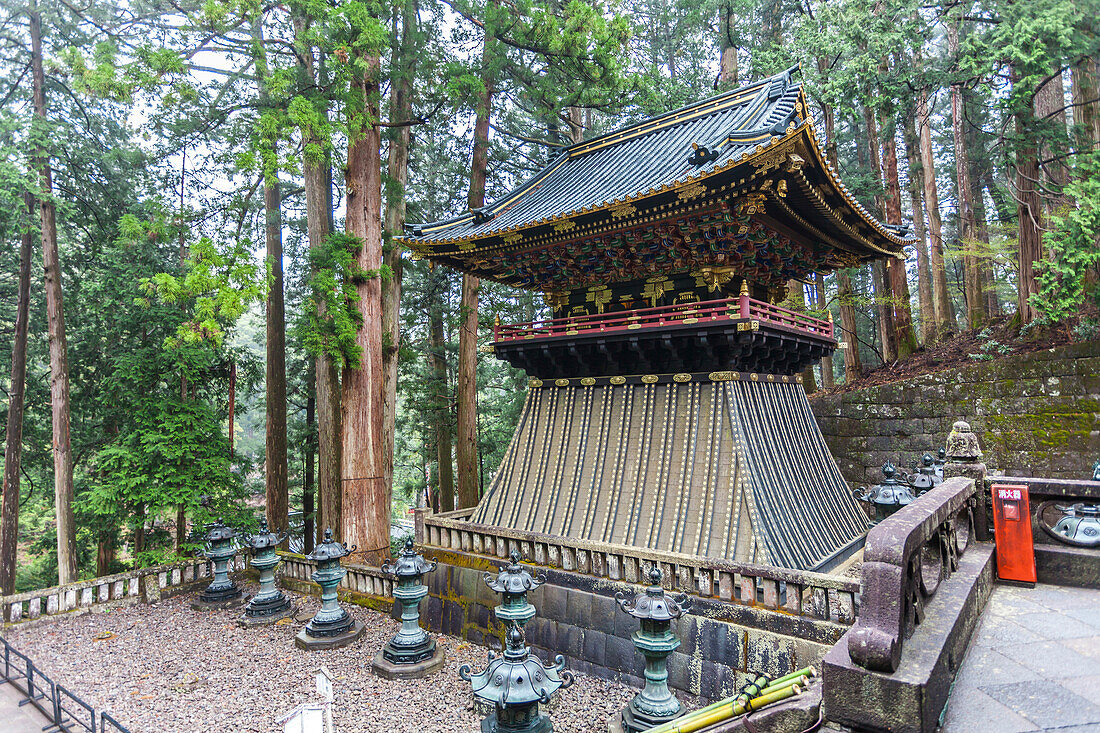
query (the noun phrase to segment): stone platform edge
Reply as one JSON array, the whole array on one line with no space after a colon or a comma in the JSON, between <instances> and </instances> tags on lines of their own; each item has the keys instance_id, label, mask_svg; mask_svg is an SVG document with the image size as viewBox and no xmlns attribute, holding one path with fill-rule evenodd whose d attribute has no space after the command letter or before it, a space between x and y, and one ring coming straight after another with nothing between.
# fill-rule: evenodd
<instances>
[{"instance_id":1,"label":"stone platform edge","mask_svg":"<svg viewBox=\"0 0 1100 733\"><path fill-rule=\"evenodd\" d=\"M872 671L854 664L848 653L848 633L826 653L823 664L823 715L828 720L862 730L902 733L932 733L947 702L950 689L980 615L991 593L994 580L994 550L991 544L977 543L960 558L958 570L940 586L922 622L905 642L899 668L893 675Z\"/></svg>"}]
</instances>

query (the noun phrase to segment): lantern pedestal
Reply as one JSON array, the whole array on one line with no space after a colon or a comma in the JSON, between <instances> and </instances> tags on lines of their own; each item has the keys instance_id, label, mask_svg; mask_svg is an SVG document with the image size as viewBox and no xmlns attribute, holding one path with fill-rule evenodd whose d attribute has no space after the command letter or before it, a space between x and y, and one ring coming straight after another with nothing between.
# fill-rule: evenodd
<instances>
[{"instance_id":1,"label":"lantern pedestal","mask_svg":"<svg viewBox=\"0 0 1100 733\"><path fill-rule=\"evenodd\" d=\"M291 600L278 589L275 577L275 569L280 561L275 548L286 539L286 535L268 531L266 519L260 519L260 533L246 536L245 545L252 550L251 566L259 571L259 590L238 620L238 625L244 627L252 627L272 624L279 620L293 615L296 609L291 605Z\"/></svg>"},{"instance_id":2,"label":"lantern pedestal","mask_svg":"<svg viewBox=\"0 0 1100 733\"><path fill-rule=\"evenodd\" d=\"M681 616L688 606L689 600L684 594L674 597L665 593L661 584L662 574L656 564L649 569L650 586L643 592L631 597L621 591L616 596L616 600L622 610L640 621L640 628L632 634L632 641L636 649L644 655L646 662L644 673L645 686L609 724L609 729L629 733L640 733L684 715L684 709L668 687L667 657L680 646L680 641L671 631L671 623Z\"/></svg>"},{"instance_id":3,"label":"lantern pedestal","mask_svg":"<svg viewBox=\"0 0 1100 733\"><path fill-rule=\"evenodd\" d=\"M406 679L422 677L439 669L443 664L444 658L442 650L419 624L419 605L428 594L428 587L419 582L425 573L435 571L436 561L428 561L415 552L413 539L407 538L403 551L396 560L391 559L382 566L382 571L397 581L393 591L394 598L401 606L401 626L398 631L375 657L372 667L375 674L390 679Z\"/></svg>"},{"instance_id":4,"label":"lantern pedestal","mask_svg":"<svg viewBox=\"0 0 1100 733\"><path fill-rule=\"evenodd\" d=\"M295 638L295 645L299 648L310 651L340 648L354 642L364 634L365 626L362 621L354 620L349 630L332 636L314 636L307 633L307 629L303 629Z\"/></svg>"},{"instance_id":5,"label":"lantern pedestal","mask_svg":"<svg viewBox=\"0 0 1100 733\"><path fill-rule=\"evenodd\" d=\"M239 607L248 602L250 595L245 594L229 576L232 563L237 551L234 542L237 533L219 519L210 525L206 537L205 557L213 564L213 580L190 605L193 610L206 611Z\"/></svg>"},{"instance_id":6,"label":"lantern pedestal","mask_svg":"<svg viewBox=\"0 0 1100 733\"><path fill-rule=\"evenodd\" d=\"M321 587L321 607L313 617L295 638L295 645L306 650L318 650L338 648L352 643L363 635L365 628L363 623L353 618L338 602L338 586L347 573L340 565L340 558L352 553L355 549L334 541L331 528L326 528L323 542L317 545L307 558L317 563L311 579Z\"/></svg>"},{"instance_id":7,"label":"lantern pedestal","mask_svg":"<svg viewBox=\"0 0 1100 733\"><path fill-rule=\"evenodd\" d=\"M201 598L192 601L191 606L192 610L201 611L207 611L238 608L247 604L251 598L251 594L244 594L237 588L238 596L221 600L215 600L207 601Z\"/></svg>"},{"instance_id":8,"label":"lantern pedestal","mask_svg":"<svg viewBox=\"0 0 1100 733\"><path fill-rule=\"evenodd\" d=\"M386 648L378 652L374 658L372 665L373 673L386 679L413 679L427 676L437 671L443 667L445 660L444 650L437 646L435 640L431 640L429 647L429 656L419 661L411 663L395 663L386 658Z\"/></svg>"},{"instance_id":9,"label":"lantern pedestal","mask_svg":"<svg viewBox=\"0 0 1100 733\"><path fill-rule=\"evenodd\" d=\"M296 614L297 608L289 604L289 600L287 605L283 610L274 612L264 615L252 616L245 614L238 618L237 622L239 626L248 628L273 624L282 619L292 617Z\"/></svg>"}]
</instances>

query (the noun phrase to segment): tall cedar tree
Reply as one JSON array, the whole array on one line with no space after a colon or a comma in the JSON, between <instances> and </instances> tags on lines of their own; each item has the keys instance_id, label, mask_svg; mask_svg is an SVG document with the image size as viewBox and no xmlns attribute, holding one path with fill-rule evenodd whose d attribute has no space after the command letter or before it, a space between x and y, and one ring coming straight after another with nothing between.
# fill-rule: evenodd
<instances>
[{"instance_id":1,"label":"tall cedar tree","mask_svg":"<svg viewBox=\"0 0 1100 733\"><path fill-rule=\"evenodd\" d=\"M322 350L316 354L314 362L317 439L317 480L318 510L316 533L319 537L326 528L331 528L337 539L342 539L341 424L341 388L337 364L333 356ZM302 126L303 176L307 230L310 250L315 253L323 252L332 231L332 170L329 164L328 150L318 125L310 121ZM314 58L314 48L308 34L310 19L300 16L295 19L295 31L301 51L298 55L300 87L313 88L323 83ZM329 111L325 96L315 93L307 97L317 118L324 119ZM318 317L323 319L323 304L318 303Z\"/></svg>"},{"instance_id":2,"label":"tall cedar tree","mask_svg":"<svg viewBox=\"0 0 1100 733\"><path fill-rule=\"evenodd\" d=\"M475 506L478 501L477 390L477 347L479 278L463 273L461 293L457 403L458 412L456 446L458 479L457 486L457 507L461 508ZM489 146L489 130L497 70L495 56L499 52L498 43L492 32L485 28L482 55L482 94L478 100L475 119L468 203L471 211L485 206L485 195Z\"/></svg>"},{"instance_id":3,"label":"tall cedar tree","mask_svg":"<svg viewBox=\"0 0 1100 733\"><path fill-rule=\"evenodd\" d=\"M390 277L382 284L382 325L384 342L382 366L383 378L383 463L385 482L392 492L398 377L398 366L401 338L400 306L402 287L403 263L401 248L393 242L394 237L401 235L405 220L409 153L411 138L413 83L417 66L417 50L414 46L417 17L416 0L405 0L393 19L391 75L389 144L387 158L387 177L383 262L390 268ZM400 20L400 35L397 27Z\"/></svg>"},{"instance_id":4,"label":"tall cedar tree","mask_svg":"<svg viewBox=\"0 0 1100 733\"><path fill-rule=\"evenodd\" d=\"M29 222L35 211L35 199L29 191L25 194L27 217L20 239L20 264L8 407L2 499L3 503L0 525L0 595L12 595L15 585L18 538L20 491L20 479L28 333L29 325L30 275L34 229Z\"/></svg>"},{"instance_id":5,"label":"tall cedar tree","mask_svg":"<svg viewBox=\"0 0 1100 733\"><path fill-rule=\"evenodd\" d=\"M379 117L380 60L377 50L359 47L352 57L351 103L348 117L349 143L346 171L347 203L346 232L357 239L357 308L362 319L355 336L360 355L358 365L345 367L342 377L342 503L343 541L357 546L355 560L375 565L383 561L390 548L390 488L386 485L383 466L382 431L383 405L381 286L383 280L380 133Z\"/></svg>"},{"instance_id":6,"label":"tall cedar tree","mask_svg":"<svg viewBox=\"0 0 1100 733\"><path fill-rule=\"evenodd\" d=\"M64 585L77 580L76 531L73 509L73 459L70 431L70 402L69 373L61 277L57 239L56 213L53 198L52 174L48 154L43 145L47 124L47 113L40 16L37 0L33 0L29 11L32 48L32 64L34 108L36 126L32 165L39 175L39 203L50 356L56 527L59 584Z\"/></svg>"},{"instance_id":7,"label":"tall cedar tree","mask_svg":"<svg viewBox=\"0 0 1100 733\"><path fill-rule=\"evenodd\" d=\"M263 173L263 195L265 219L265 240L270 276L266 305L266 379L265 484L265 506L268 526L277 533L285 533L289 527L286 354L281 197L281 185L273 163L277 159L276 140L261 137L261 145L268 146ZM268 71L262 26L262 15L258 12L253 24L258 97L261 109L271 104L268 82Z\"/></svg>"}]
</instances>

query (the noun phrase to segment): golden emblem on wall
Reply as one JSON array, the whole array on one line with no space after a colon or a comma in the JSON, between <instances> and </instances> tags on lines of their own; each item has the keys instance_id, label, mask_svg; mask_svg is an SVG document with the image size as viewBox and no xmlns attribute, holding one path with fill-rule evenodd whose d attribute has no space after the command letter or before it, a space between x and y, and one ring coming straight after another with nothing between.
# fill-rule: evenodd
<instances>
[{"instance_id":1,"label":"golden emblem on wall","mask_svg":"<svg viewBox=\"0 0 1100 733\"><path fill-rule=\"evenodd\" d=\"M592 377L585 377L581 379L581 384L584 386L591 386L595 384L595 379Z\"/></svg>"},{"instance_id":2,"label":"golden emblem on wall","mask_svg":"<svg viewBox=\"0 0 1100 733\"><path fill-rule=\"evenodd\" d=\"M732 267L728 266L721 266L707 265L691 273L696 279L696 284L701 287L706 286L710 292L716 292L726 285L732 278L736 270Z\"/></svg>"},{"instance_id":3,"label":"golden emblem on wall","mask_svg":"<svg viewBox=\"0 0 1100 733\"><path fill-rule=\"evenodd\" d=\"M564 378L560 378L555 381L555 385L559 387L565 387L569 386L569 380Z\"/></svg>"},{"instance_id":4,"label":"golden emblem on wall","mask_svg":"<svg viewBox=\"0 0 1100 733\"><path fill-rule=\"evenodd\" d=\"M759 379L758 375L755 373L751 373L750 376L751 381L758 381Z\"/></svg>"},{"instance_id":5,"label":"golden emblem on wall","mask_svg":"<svg viewBox=\"0 0 1100 733\"><path fill-rule=\"evenodd\" d=\"M662 276L648 278L642 290L642 295L648 302L651 307L656 307L659 300L664 297L665 293L673 288L673 284L668 277Z\"/></svg>"},{"instance_id":6,"label":"golden emblem on wall","mask_svg":"<svg viewBox=\"0 0 1100 733\"><path fill-rule=\"evenodd\" d=\"M653 384L658 382L658 375L643 375L641 378L641 382L645 384Z\"/></svg>"},{"instance_id":7,"label":"golden emblem on wall","mask_svg":"<svg viewBox=\"0 0 1100 733\"><path fill-rule=\"evenodd\" d=\"M757 176L768 173L772 170L778 170L785 161L787 155L782 151L776 150L753 161L752 164L756 169Z\"/></svg>"},{"instance_id":8,"label":"golden emblem on wall","mask_svg":"<svg viewBox=\"0 0 1100 733\"><path fill-rule=\"evenodd\" d=\"M637 208L631 204L621 204L611 207L610 212L612 219L616 220L633 216L637 213Z\"/></svg>"},{"instance_id":9,"label":"golden emblem on wall","mask_svg":"<svg viewBox=\"0 0 1100 733\"><path fill-rule=\"evenodd\" d=\"M707 189L705 185L701 183L694 183L681 188L677 192L677 197L679 201L685 201L699 196L705 193Z\"/></svg>"},{"instance_id":10,"label":"golden emblem on wall","mask_svg":"<svg viewBox=\"0 0 1100 733\"><path fill-rule=\"evenodd\" d=\"M513 232L502 235L502 240L508 245L512 245L520 242L523 238L523 234L519 232Z\"/></svg>"},{"instance_id":11,"label":"golden emblem on wall","mask_svg":"<svg viewBox=\"0 0 1100 733\"><path fill-rule=\"evenodd\" d=\"M547 291L543 293L543 300L548 306L555 310L559 310L568 306L568 293L561 291Z\"/></svg>"},{"instance_id":12,"label":"golden emblem on wall","mask_svg":"<svg viewBox=\"0 0 1100 733\"><path fill-rule=\"evenodd\" d=\"M611 289L604 285L596 285L588 288L588 292L585 301L595 303L598 313L603 313L605 305L610 302L612 295Z\"/></svg>"},{"instance_id":13,"label":"golden emblem on wall","mask_svg":"<svg viewBox=\"0 0 1100 733\"><path fill-rule=\"evenodd\" d=\"M730 371L717 371L709 373L707 378L711 381L732 381L735 377L735 373Z\"/></svg>"},{"instance_id":14,"label":"golden emblem on wall","mask_svg":"<svg viewBox=\"0 0 1100 733\"><path fill-rule=\"evenodd\" d=\"M458 249L461 251L467 251L473 249L475 246L475 242L468 240L467 241L463 241L458 244Z\"/></svg>"},{"instance_id":15,"label":"golden emblem on wall","mask_svg":"<svg viewBox=\"0 0 1100 733\"><path fill-rule=\"evenodd\" d=\"M543 384L542 380L535 378L529 380L528 386L531 388L537 388L542 386Z\"/></svg>"},{"instance_id":16,"label":"golden emblem on wall","mask_svg":"<svg viewBox=\"0 0 1100 733\"><path fill-rule=\"evenodd\" d=\"M555 232L560 233L567 232L575 229L577 225L575 221L569 219L556 222L553 225Z\"/></svg>"},{"instance_id":17,"label":"golden emblem on wall","mask_svg":"<svg viewBox=\"0 0 1100 733\"><path fill-rule=\"evenodd\" d=\"M688 382L692 380L692 375L689 373L678 373L673 376L673 381L679 383L684 383Z\"/></svg>"},{"instance_id":18,"label":"golden emblem on wall","mask_svg":"<svg viewBox=\"0 0 1100 733\"><path fill-rule=\"evenodd\" d=\"M613 385L620 385L625 384L626 378L622 376L612 376L609 381Z\"/></svg>"}]
</instances>

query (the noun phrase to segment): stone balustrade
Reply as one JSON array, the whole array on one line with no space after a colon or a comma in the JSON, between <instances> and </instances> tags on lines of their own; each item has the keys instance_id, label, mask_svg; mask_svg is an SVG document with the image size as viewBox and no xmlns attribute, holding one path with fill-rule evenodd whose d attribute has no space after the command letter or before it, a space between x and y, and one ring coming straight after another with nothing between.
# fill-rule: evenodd
<instances>
[{"instance_id":1,"label":"stone balustrade","mask_svg":"<svg viewBox=\"0 0 1100 733\"><path fill-rule=\"evenodd\" d=\"M210 562L203 558L194 558L163 565L138 569L76 582L62 586L41 589L0 597L0 603L6 627L45 617L83 610L90 610L97 606L133 602L152 602L188 589L195 583L211 576ZM239 556L234 559L231 571L245 570L247 562L245 557Z\"/></svg>"},{"instance_id":2,"label":"stone balustrade","mask_svg":"<svg viewBox=\"0 0 1100 733\"><path fill-rule=\"evenodd\" d=\"M393 580L377 567L345 563L341 563L346 573L339 587L352 592L387 598L392 596ZM312 575L318 563L303 555L281 551L277 553L282 561L279 573L283 582L289 579L312 584Z\"/></svg>"},{"instance_id":3,"label":"stone balustrade","mask_svg":"<svg viewBox=\"0 0 1100 733\"><path fill-rule=\"evenodd\" d=\"M898 668L905 640L924 619L927 604L931 602L941 583L958 569L960 558L969 546L972 538L974 509L977 501L975 480L960 477L949 479L880 523L869 532L866 542L862 575L864 605L858 622L849 636L848 651L853 661L865 668L892 673Z\"/></svg>"},{"instance_id":4,"label":"stone balustrade","mask_svg":"<svg viewBox=\"0 0 1100 733\"><path fill-rule=\"evenodd\" d=\"M541 566L629 583L643 583L646 568L656 563L663 571L666 587L721 601L752 606L785 614L851 625L858 613L859 582L851 578L605 543L483 525L467 521L473 509L431 515L418 510L415 520L416 540L425 547L504 559L515 549L527 560Z\"/></svg>"}]
</instances>

